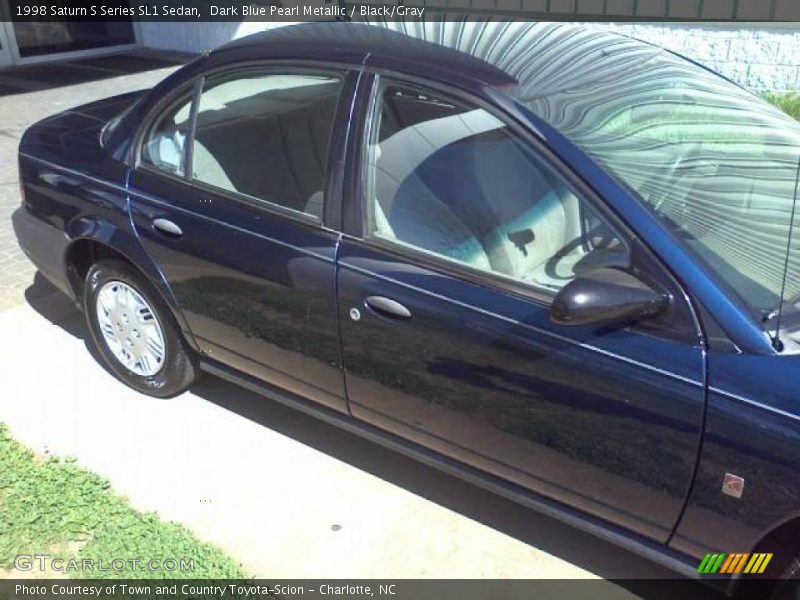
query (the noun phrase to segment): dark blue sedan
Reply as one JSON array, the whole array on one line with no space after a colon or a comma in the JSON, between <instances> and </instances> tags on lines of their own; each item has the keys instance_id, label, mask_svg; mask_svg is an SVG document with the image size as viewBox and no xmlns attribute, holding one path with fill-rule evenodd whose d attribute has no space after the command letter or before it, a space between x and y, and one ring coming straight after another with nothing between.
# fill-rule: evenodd
<instances>
[{"instance_id":1,"label":"dark blue sedan","mask_svg":"<svg viewBox=\"0 0 800 600\"><path fill-rule=\"evenodd\" d=\"M752 94L698 65L646 42L571 26L542 24L465 23L374 26L328 23L281 28L236 41L191 63L151 90L90 104L46 119L27 130L19 148L23 204L13 217L19 242L42 273L82 307L97 351L120 380L143 393L165 398L185 391L203 370L245 385L602 536L662 563L732 589L736 580L769 576L790 587L800 571L800 257L793 230L800 154L800 125Z\"/></svg>"}]
</instances>

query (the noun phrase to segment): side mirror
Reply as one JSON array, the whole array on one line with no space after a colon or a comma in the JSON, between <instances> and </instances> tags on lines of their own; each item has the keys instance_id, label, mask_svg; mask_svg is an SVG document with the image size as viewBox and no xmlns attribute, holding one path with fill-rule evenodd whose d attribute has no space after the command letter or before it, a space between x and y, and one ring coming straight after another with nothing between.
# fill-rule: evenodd
<instances>
[{"instance_id":1,"label":"side mirror","mask_svg":"<svg viewBox=\"0 0 800 600\"><path fill-rule=\"evenodd\" d=\"M666 309L670 301L669 296L654 290L635 276L625 271L613 268L600 268L577 277L561 289L554 299L550 313L552 322L562 325L622 325L656 316Z\"/></svg>"}]
</instances>

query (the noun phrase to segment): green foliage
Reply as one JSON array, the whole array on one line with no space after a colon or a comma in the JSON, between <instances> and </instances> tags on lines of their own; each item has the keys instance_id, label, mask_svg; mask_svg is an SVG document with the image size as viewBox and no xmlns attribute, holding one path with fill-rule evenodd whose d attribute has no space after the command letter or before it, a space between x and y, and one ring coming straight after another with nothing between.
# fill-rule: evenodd
<instances>
[{"instance_id":1,"label":"green foliage","mask_svg":"<svg viewBox=\"0 0 800 600\"><path fill-rule=\"evenodd\" d=\"M763 97L768 101L776 106L794 118L800 121L800 91L794 92L772 93L766 93Z\"/></svg>"},{"instance_id":2,"label":"green foliage","mask_svg":"<svg viewBox=\"0 0 800 600\"><path fill-rule=\"evenodd\" d=\"M243 578L247 576L243 568L216 548L199 541L183 525L162 522L154 513L142 513L131 508L126 500L112 492L108 481L79 467L73 459L39 458L13 439L5 425L0 422L0 568L12 568L14 559L19 554L48 554L53 558L101 561L109 566L112 559L121 559L127 564L126 569L88 572L67 569L66 575L75 577L124 578ZM193 570L145 570L143 562L151 559L193 562ZM131 559L142 561L135 570L130 563Z\"/></svg>"}]
</instances>

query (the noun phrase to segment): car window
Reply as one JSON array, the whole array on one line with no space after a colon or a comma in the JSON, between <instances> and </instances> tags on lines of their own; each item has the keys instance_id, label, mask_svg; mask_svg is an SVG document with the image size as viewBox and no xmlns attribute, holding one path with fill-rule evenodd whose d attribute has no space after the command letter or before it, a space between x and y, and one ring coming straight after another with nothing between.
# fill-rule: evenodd
<instances>
[{"instance_id":1,"label":"car window","mask_svg":"<svg viewBox=\"0 0 800 600\"><path fill-rule=\"evenodd\" d=\"M228 78L207 81L200 99L192 155L192 178L225 190L242 194L321 218L326 168L331 132L342 81L338 77L306 74L283 74L251 72Z\"/></svg>"},{"instance_id":2,"label":"car window","mask_svg":"<svg viewBox=\"0 0 800 600\"><path fill-rule=\"evenodd\" d=\"M580 273L604 266L627 266L628 257L625 245L590 205L582 199L502 121L484 109L428 91L391 83L382 89L367 149L365 180L368 235L435 254L443 258L555 292Z\"/></svg>"},{"instance_id":3,"label":"car window","mask_svg":"<svg viewBox=\"0 0 800 600\"><path fill-rule=\"evenodd\" d=\"M157 119L146 135L141 154L142 161L168 173L181 176L185 175L185 153L187 140L189 136L192 98L188 97L179 102Z\"/></svg>"},{"instance_id":4,"label":"car window","mask_svg":"<svg viewBox=\"0 0 800 600\"><path fill-rule=\"evenodd\" d=\"M610 48L575 43L563 54L565 63L578 60L597 64L592 71L577 69L553 79L531 73L523 87L512 92L521 103L557 129L638 196L667 230L713 275L750 308L758 320L773 325L769 318L785 298L786 308L800 315L800 254L787 247L787 236L798 228L794 206L800 149L800 123L759 97L703 68L661 49L625 42Z\"/></svg>"}]
</instances>

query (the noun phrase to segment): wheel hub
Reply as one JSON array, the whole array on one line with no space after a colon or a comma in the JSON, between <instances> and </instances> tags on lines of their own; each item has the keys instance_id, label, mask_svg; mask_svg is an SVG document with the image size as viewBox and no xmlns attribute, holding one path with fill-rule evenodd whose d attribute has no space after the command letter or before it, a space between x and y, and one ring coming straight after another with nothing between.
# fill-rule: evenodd
<instances>
[{"instance_id":1,"label":"wheel hub","mask_svg":"<svg viewBox=\"0 0 800 600\"><path fill-rule=\"evenodd\" d=\"M104 340L108 348L117 360L127 369L136 375L145 376L155 375L163 368L165 359L165 345L163 331L154 311L147 301L132 286L120 281L109 281L102 286L97 295L96 308L97 317Z\"/></svg>"}]
</instances>

